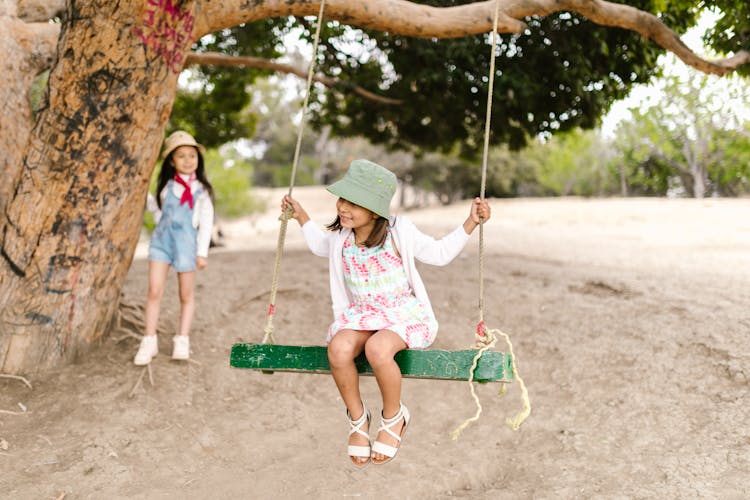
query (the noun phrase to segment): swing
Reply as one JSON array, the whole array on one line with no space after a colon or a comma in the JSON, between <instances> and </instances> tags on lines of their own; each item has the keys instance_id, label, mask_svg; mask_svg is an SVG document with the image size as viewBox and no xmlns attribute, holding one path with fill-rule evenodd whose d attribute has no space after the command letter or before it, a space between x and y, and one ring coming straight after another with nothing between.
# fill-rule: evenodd
<instances>
[{"instance_id":1,"label":"swing","mask_svg":"<svg viewBox=\"0 0 750 500\"><path fill-rule=\"evenodd\" d=\"M428 379L474 381L483 383L495 381L508 383L517 378L521 384L525 396L525 388L516 370L512 347L506 334L499 332L508 340L509 353L489 350L497 340L492 331L485 328L483 318L483 221L479 222L479 280L480 284L479 321L474 349L463 350L404 350L394 355L404 377ZM273 320L281 257L287 225L291 212L281 215L273 279L265 334L262 343L239 343L232 346L229 366L257 370L267 373L278 371L305 373L330 373L326 347L282 345L273 343ZM300 153L302 132L306 119L306 112L323 16L325 0L321 2L313 48L313 57L307 74L307 89L302 108L302 117L298 133L288 193L291 197ZM492 46L491 65L485 129L483 166L480 197L484 200L489 139L492 91L494 81L495 41L497 34L497 19L500 1L496 1ZM362 353L355 361L358 373L372 376L372 369ZM472 395L477 400L472 384Z\"/></svg>"},{"instance_id":2,"label":"swing","mask_svg":"<svg viewBox=\"0 0 750 500\"><path fill-rule=\"evenodd\" d=\"M473 349L451 351L431 349L427 350L407 349L397 353L394 358L401 370L403 377L448 380L466 380L470 378L475 381L483 383L494 381L509 382L513 379L512 359L505 352L487 351L479 358L476 368L472 371L471 367L477 351ZM276 371L318 373L331 373L325 346L299 346L272 344L240 343L232 346L230 365L237 368L249 368L268 372ZM359 373L365 375L373 375L372 370L364 355L360 354L354 361Z\"/></svg>"}]
</instances>

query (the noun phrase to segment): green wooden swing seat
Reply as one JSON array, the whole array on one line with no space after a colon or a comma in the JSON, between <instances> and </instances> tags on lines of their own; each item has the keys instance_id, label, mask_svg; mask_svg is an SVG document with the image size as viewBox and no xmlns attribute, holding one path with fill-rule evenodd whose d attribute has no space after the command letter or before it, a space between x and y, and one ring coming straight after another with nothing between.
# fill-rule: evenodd
<instances>
[{"instance_id":1,"label":"green wooden swing seat","mask_svg":"<svg viewBox=\"0 0 750 500\"><path fill-rule=\"evenodd\" d=\"M245 368L270 372L276 371L314 373L331 373L325 346L298 346L273 344L239 343L232 346L230 361L230 366L237 368ZM468 380L471 366L477 351L472 349L455 351L439 350L415 350L402 350L394 356L404 377L449 380ZM489 382L511 382L513 378L512 361L508 353L494 351L485 351L480 358L472 380L482 383ZM359 374L372 375L372 369L362 353L355 361Z\"/></svg>"}]
</instances>

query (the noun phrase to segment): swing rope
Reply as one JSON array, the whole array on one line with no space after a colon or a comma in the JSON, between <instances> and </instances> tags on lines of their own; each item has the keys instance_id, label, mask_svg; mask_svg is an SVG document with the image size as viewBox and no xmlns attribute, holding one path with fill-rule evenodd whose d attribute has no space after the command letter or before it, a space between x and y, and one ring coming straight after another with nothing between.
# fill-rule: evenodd
<instances>
[{"instance_id":1,"label":"swing rope","mask_svg":"<svg viewBox=\"0 0 750 500\"><path fill-rule=\"evenodd\" d=\"M301 116L293 160L288 194L291 198L295 181L300 155L303 130L307 120L307 110L317 56L318 47L323 19L325 0L321 0L312 52L312 58L309 66L305 94L301 111ZM273 319L275 311L275 305L279 279L281 260L287 230L288 222L293 213L291 207L287 208L279 217L280 227L277 244L267 320L264 330L263 344L270 342L275 343L273 335Z\"/></svg>"},{"instance_id":2,"label":"swing rope","mask_svg":"<svg viewBox=\"0 0 750 500\"><path fill-rule=\"evenodd\" d=\"M484 220L480 217L479 228L479 318L475 338L475 346L477 352L473 360L468 381L471 393L477 408L475 415L467 419L451 433L452 440L457 440L462 431L479 418L482 412L482 406L472 383L475 369L482 355L496 344L498 335L503 336L509 349L513 372L520 386L523 409L515 417L506 419L506 424L510 426L513 430L517 430L530 413L531 408L527 388L517 369L515 356L510 338L507 334L497 329L487 329L484 322ZM483 202L485 197L488 157L495 69L496 42L500 0L496 0L495 5L491 47L490 70L489 75L485 122L482 165L480 192L480 198ZM501 386L500 395L504 394L505 387Z\"/></svg>"},{"instance_id":3,"label":"swing rope","mask_svg":"<svg viewBox=\"0 0 750 500\"><path fill-rule=\"evenodd\" d=\"M507 343L512 363L512 368L521 388L524 407L515 417L507 420L507 424L516 431L530 413L530 404L526 387L517 370L515 357L509 335L497 329L486 329L484 322L484 221L480 218L479 231L479 321L475 338L477 353L473 360L468 381L477 409L475 416L468 419L451 434L455 441L461 432L472 422L478 419L482 411L482 406L475 392L472 382L479 360L484 352L490 349L496 344L498 335L502 335ZM307 120L307 111L324 13L325 0L321 0L312 52L312 59L308 69L307 81L291 172L288 196L292 196L299 161L303 131ZM275 343L273 335L274 330L273 321L280 272L281 260L288 223L293 213L290 206L279 217L280 223L269 302L268 314L262 344ZM489 81L489 89L487 102L480 193L480 199L484 200L485 194L489 143L489 133L491 120L492 98L495 68L495 54L499 8L499 0L496 0L493 26L491 59Z\"/></svg>"}]
</instances>

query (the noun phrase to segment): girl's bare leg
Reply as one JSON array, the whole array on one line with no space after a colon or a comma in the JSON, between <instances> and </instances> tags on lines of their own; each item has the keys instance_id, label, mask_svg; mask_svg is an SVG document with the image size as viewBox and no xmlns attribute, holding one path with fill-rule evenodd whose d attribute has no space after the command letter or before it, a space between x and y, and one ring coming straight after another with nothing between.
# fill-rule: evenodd
<instances>
[{"instance_id":1,"label":"girl's bare leg","mask_svg":"<svg viewBox=\"0 0 750 500\"><path fill-rule=\"evenodd\" d=\"M405 342L394 332L387 330L381 330L372 335L365 345L365 354L372 368L381 392L383 403L383 409L382 414L384 418L390 418L396 415L400 408L402 375L400 369L394 359L395 354L407 348ZM399 447L399 442L384 431L380 431L376 439L385 444L395 447ZM393 432L399 435L404 424L403 420L391 427ZM376 461L384 460L389 457L374 452L373 457Z\"/></svg>"},{"instance_id":2,"label":"girl's bare leg","mask_svg":"<svg viewBox=\"0 0 750 500\"><path fill-rule=\"evenodd\" d=\"M156 335L157 329L160 306L168 271L170 266L168 263L150 260L149 263L149 279L148 290L145 314L145 335Z\"/></svg>"},{"instance_id":3,"label":"girl's bare leg","mask_svg":"<svg viewBox=\"0 0 750 500\"><path fill-rule=\"evenodd\" d=\"M194 288L196 271L178 273L178 279L179 293L181 309L178 335L189 335L192 320L194 315L195 307Z\"/></svg>"},{"instance_id":4,"label":"girl's bare leg","mask_svg":"<svg viewBox=\"0 0 750 500\"><path fill-rule=\"evenodd\" d=\"M359 388L359 377L354 360L364 349L367 341L371 336L373 332L350 330L341 330L335 334L328 346L328 357L333 378L352 419L356 420L362 416L364 411ZM370 442L363 436L355 432L350 437L348 444L358 446L367 446ZM369 459L361 457L351 457L359 463L364 463ZM367 433L368 427L363 425L362 430Z\"/></svg>"}]
</instances>

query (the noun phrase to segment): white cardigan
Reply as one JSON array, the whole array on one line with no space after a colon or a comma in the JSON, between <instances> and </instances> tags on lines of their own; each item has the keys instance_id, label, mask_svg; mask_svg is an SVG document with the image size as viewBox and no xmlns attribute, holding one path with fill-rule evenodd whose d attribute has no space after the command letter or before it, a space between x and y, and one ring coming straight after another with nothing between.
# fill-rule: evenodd
<instances>
[{"instance_id":1,"label":"white cardigan","mask_svg":"<svg viewBox=\"0 0 750 500\"><path fill-rule=\"evenodd\" d=\"M463 249L471 236L460 226L439 240L423 233L407 217L397 216L391 226L394 242L403 262L406 275L416 297L431 316L435 317L424 285L415 265L415 260L433 265L445 265L452 261ZM302 228L307 245L315 255L329 258L329 275L334 319L339 317L353 300L346 285L343 268L343 244L352 232L348 227L338 231L327 232L311 221L307 221Z\"/></svg>"}]
</instances>

